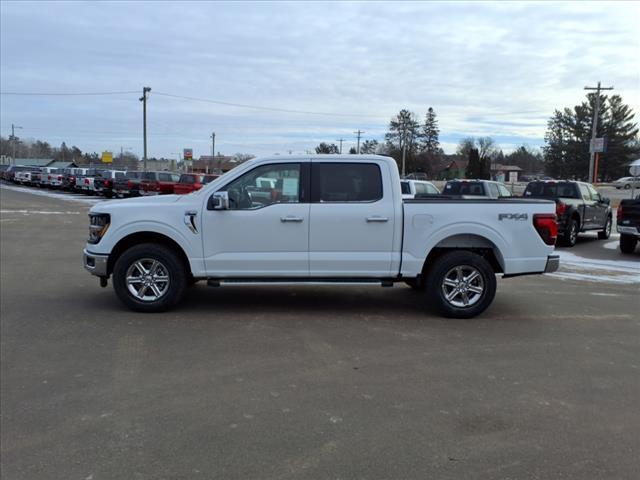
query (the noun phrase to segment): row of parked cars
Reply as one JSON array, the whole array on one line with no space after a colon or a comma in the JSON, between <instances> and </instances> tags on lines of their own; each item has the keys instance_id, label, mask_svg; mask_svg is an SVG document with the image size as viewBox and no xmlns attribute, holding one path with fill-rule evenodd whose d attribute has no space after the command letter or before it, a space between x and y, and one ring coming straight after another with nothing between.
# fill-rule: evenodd
<instances>
[{"instance_id":1,"label":"row of parked cars","mask_svg":"<svg viewBox=\"0 0 640 480\"><path fill-rule=\"evenodd\" d=\"M204 185L215 179L217 175L193 173L155 172L125 171L90 168L63 168L16 166L9 166L0 171L0 177L5 180L22 185L44 188L57 189L90 195L99 195L109 198L118 198L164 194L185 194L200 189Z\"/></svg>"},{"instance_id":2,"label":"row of parked cars","mask_svg":"<svg viewBox=\"0 0 640 480\"><path fill-rule=\"evenodd\" d=\"M3 179L16 183L44 188L52 188L92 195L101 195L107 198L122 198L148 195L185 194L199 189L216 178L217 175L190 173L123 171L87 168L54 169L47 167L39 168L23 166L12 166L0 172ZM574 247L581 232L596 231L599 239L609 239L612 229L613 215L609 199L601 195L592 184L569 180L535 180L527 184L522 197L530 199L546 199L556 202L559 244L568 247ZM471 198L503 199L515 196L503 183L489 180L450 180L444 186L442 192L430 181L404 179L400 181L403 200L430 198L435 195ZM631 253L636 246L629 236L629 226L624 224L624 242L621 238L621 251ZM618 210L618 225L622 226L621 212L632 212L633 208L627 206ZM633 223L640 223L634 216Z\"/></svg>"}]
</instances>

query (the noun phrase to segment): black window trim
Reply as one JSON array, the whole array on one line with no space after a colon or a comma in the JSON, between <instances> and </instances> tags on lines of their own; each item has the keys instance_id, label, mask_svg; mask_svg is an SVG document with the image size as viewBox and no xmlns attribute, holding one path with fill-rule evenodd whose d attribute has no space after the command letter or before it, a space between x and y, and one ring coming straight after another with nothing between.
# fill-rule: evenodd
<instances>
[{"instance_id":1,"label":"black window trim","mask_svg":"<svg viewBox=\"0 0 640 480\"><path fill-rule=\"evenodd\" d=\"M352 162L345 161L333 162L326 162L319 161L311 163L311 204L370 204L378 202L384 199L384 184L382 172L379 164L375 162L358 162L360 161ZM374 200L364 200L342 201L320 201L319 196L319 192L314 187L313 179L315 178L314 171L314 167L318 165L373 165L377 168L380 175L380 197Z\"/></svg>"}]
</instances>

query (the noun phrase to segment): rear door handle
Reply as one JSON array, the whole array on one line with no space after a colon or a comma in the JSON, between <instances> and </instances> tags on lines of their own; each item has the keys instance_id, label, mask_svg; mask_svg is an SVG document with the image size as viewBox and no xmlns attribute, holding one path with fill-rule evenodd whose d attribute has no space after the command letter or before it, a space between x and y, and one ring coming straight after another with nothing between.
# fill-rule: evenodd
<instances>
[{"instance_id":1,"label":"rear door handle","mask_svg":"<svg viewBox=\"0 0 640 480\"><path fill-rule=\"evenodd\" d=\"M381 223L389 221L387 217L371 216L373 217L367 217L366 220L368 222L377 222Z\"/></svg>"},{"instance_id":2,"label":"rear door handle","mask_svg":"<svg viewBox=\"0 0 640 480\"><path fill-rule=\"evenodd\" d=\"M299 217L287 216L286 217L282 217L280 218L281 222L285 223L286 222L300 223L303 222L303 218Z\"/></svg>"}]
</instances>

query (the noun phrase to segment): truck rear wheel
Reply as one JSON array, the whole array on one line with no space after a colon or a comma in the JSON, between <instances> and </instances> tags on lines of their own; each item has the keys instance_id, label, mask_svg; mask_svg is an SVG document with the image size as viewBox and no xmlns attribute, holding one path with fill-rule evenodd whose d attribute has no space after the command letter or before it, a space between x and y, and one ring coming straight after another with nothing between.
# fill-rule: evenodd
<instances>
[{"instance_id":1,"label":"truck rear wheel","mask_svg":"<svg viewBox=\"0 0 640 480\"><path fill-rule=\"evenodd\" d=\"M562 237L562 245L568 247L574 247L577 242L578 233L580 229L578 219L571 219Z\"/></svg>"},{"instance_id":2,"label":"truck rear wheel","mask_svg":"<svg viewBox=\"0 0 640 480\"><path fill-rule=\"evenodd\" d=\"M116 262L113 272L113 281L114 289L118 297L126 306L135 311L144 312L159 312L168 310L180 301L187 285L188 277L184 264L178 256L168 248L161 245L148 243L134 246L123 253Z\"/></svg>"},{"instance_id":3,"label":"truck rear wheel","mask_svg":"<svg viewBox=\"0 0 640 480\"><path fill-rule=\"evenodd\" d=\"M480 314L491 304L496 292L496 279L494 271L490 264L480 255L464 250L459 250L444 254L436 259L427 272L427 292L430 302L445 316L455 318L470 318Z\"/></svg>"},{"instance_id":4,"label":"truck rear wheel","mask_svg":"<svg viewBox=\"0 0 640 480\"><path fill-rule=\"evenodd\" d=\"M621 234L620 239L620 249L622 253L628 253L626 254L634 253L635 248L637 243L637 239L634 235Z\"/></svg>"}]
</instances>

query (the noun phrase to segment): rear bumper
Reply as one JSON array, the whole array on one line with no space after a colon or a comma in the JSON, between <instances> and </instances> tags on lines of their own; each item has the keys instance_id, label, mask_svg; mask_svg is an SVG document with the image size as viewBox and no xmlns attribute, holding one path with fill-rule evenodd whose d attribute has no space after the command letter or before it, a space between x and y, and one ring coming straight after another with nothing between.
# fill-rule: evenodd
<instances>
[{"instance_id":1,"label":"rear bumper","mask_svg":"<svg viewBox=\"0 0 640 480\"><path fill-rule=\"evenodd\" d=\"M107 255L97 254L89 252L85 249L83 252L83 260L84 268L92 274L101 277L108 277L108 262L109 256Z\"/></svg>"},{"instance_id":2,"label":"rear bumper","mask_svg":"<svg viewBox=\"0 0 640 480\"><path fill-rule=\"evenodd\" d=\"M635 237L640 237L640 227L630 226L624 226L618 225L617 228L617 232L621 234L630 235L637 236Z\"/></svg>"},{"instance_id":3,"label":"rear bumper","mask_svg":"<svg viewBox=\"0 0 640 480\"><path fill-rule=\"evenodd\" d=\"M560 263L560 259L559 255L549 255L547 259L547 262L545 268L544 273L551 273L557 271L559 267Z\"/></svg>"}]
</instances>

